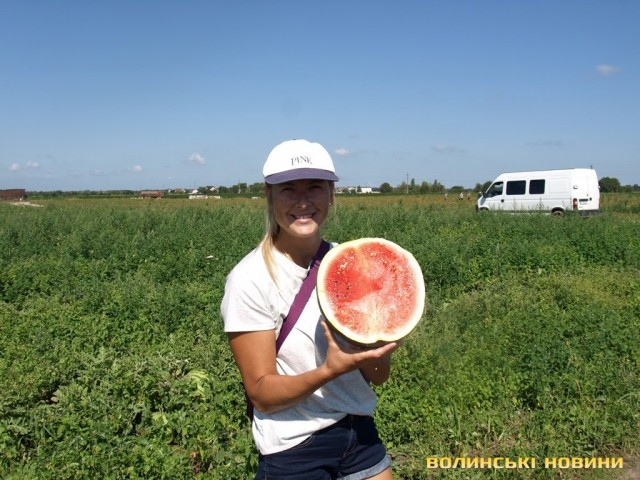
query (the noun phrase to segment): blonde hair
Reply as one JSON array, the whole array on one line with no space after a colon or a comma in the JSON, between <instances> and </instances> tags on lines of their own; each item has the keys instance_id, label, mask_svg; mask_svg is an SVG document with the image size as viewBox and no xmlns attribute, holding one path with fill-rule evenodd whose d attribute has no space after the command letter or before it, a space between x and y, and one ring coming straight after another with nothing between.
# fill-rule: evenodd
<instances>
[{"instance_id":1,"label":"blonde hair","mask_svg":"<svg viewBox=\"0 0 640 480\"><path fill-rule=\"evenodd\" d=\"M276 220L273 212L272 191L271 185L265 184L265 195L267 199L267 203L265 219L266 221L265 233L260 243L261 250L269 275L277 285L277 281L273 267L273 260L272 253L275 246L275 242L280 228Z\"/></svg>"},{"instance_id":2,"label":"blonde hair","mask_svg":"<svg viewBox=\"0 0 640 480\"><path fill-rule=\"evenodd\" d=\"M280 227L276 220L273 210L272 192L273 192L271 185L265 183L265 195L267 200L266 215L265 214L266 222L265 233L259 245L269 274L273 281L278 284L273 265L273 257L272 253L275 248L275 242L279 233ZM333 199L335 182L331 181L326 181L328 182L332 198Z\"/></svg>"}]
</instances>

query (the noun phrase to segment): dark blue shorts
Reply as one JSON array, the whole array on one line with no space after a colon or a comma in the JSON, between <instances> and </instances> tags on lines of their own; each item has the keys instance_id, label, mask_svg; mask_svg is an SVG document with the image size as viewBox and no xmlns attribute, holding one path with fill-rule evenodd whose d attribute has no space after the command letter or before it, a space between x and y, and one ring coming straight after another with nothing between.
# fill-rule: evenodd
<instances>
[{"instance_id":1,"label":"dark blue shorts","mask_svg":"<svg viewBox=\"0 0 640 480\"><path fill-rule=\"evenodd\" d=\"M348 415L337 423L317 432L300 444L287 450L273 454L259 456L259 466L255 480L327 480L331 479L354 480L366 479L382 472L390 466L390 460L380 439L372 417Z\"/></svg>"}]
</instances>

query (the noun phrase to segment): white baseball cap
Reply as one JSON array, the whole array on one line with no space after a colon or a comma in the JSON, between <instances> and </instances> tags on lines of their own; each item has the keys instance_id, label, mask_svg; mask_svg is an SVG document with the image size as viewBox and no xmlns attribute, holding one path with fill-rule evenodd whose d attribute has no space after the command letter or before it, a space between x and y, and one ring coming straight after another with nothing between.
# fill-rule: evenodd
<instances>
[{"instance_id":1,"label":"white baseball cap","mask_svg":"<svg viewBox=\"0 0 640 480\"><path fill-rule=\"evenodd\" d=\"M301 139L286 141L276 146L270 153L263 167L263 173L266 184L275 184L304 179L318 179L334 181L338 181L333 162L330 155L324 147L318 143L314 143Z\"/></svg>"}]
</instances>

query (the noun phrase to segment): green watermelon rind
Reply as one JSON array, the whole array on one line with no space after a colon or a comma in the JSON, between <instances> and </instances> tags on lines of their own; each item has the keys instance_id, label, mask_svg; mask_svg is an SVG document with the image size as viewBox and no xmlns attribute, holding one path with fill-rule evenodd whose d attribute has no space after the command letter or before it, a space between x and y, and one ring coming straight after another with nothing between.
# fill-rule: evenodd
<instances>
[{"instance_id":1,"label":"green watermelon rind","mask_svg":"<svg viewBox=\"0 0 640 480\"><path fill-rule=\"evenodd\" d=\"M323 314L331 327L351 342L366 346L375 346L400 340L407 336L417 325L423 316L425 299L425 286L421 267L413 255L409 252L395 243L382 238L371 238L367 237L349 241L336 245L326 254L319 267L316 289L319 303ZM404 266L412 273L407 279L412 282L411 286L414 292L412 300L413 305L407 304L409 311L399 327L389 332L377 331L365 333L359 332L339 319L340 315L335 304L340 302L336 297L338 293L331 293L332 288L327 288L328 282L341 282L333 270L336 261L356 251L359 265L354 266L346 260L342 265L343 270L350 269L349 273L355 273L357 266L369 268L369 260L362 256L364 251L372 246L389 250L404 262ZM383 281L388 283L379 287L387 294L394 286L385 274ZM378 304L375 292L367 292L368 304ZM376 306L370 305L376 311L367 316L373 323L378 311ZM366 288L366 282L371 280L366 278L354 288ZM391 307L405 307L400 297ZM386 320L382 319L384 329L389 326ZM389 299L387 298L381 310L385 310ZM342 296L346 295L344 289L337 292ZM397 268L397 264L389 265L392 270ZM358 322L352 318L348 318L349 323ZM357 299L349 299L349 302L357 301ZM365 324L364 329L371 326ZM330 275L334 275L333 281Z\"/></svg>"}]
</instances>

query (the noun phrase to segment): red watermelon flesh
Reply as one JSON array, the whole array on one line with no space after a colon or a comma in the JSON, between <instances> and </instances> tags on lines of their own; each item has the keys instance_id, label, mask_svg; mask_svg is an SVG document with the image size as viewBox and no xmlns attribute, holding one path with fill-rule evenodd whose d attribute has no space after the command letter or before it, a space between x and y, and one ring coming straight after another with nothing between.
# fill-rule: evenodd
<instances>
[{"instance_id":1,"label":"red watermelon flesh","mask_svg":"<svg viewBox=\"0 0 640 480\"><path fill-rule=\"evenodd\" d=\"M317 289L320 305L325 316L331 325L347 338L357 343L366 344L395 341L407 335L415 326L421 318L423 312L425 295L424 282L421 270L413 255L392 242L383 239L367 238L344 243L333 247L325 257L320 266Z\"/></svg>"}]
</instances>

